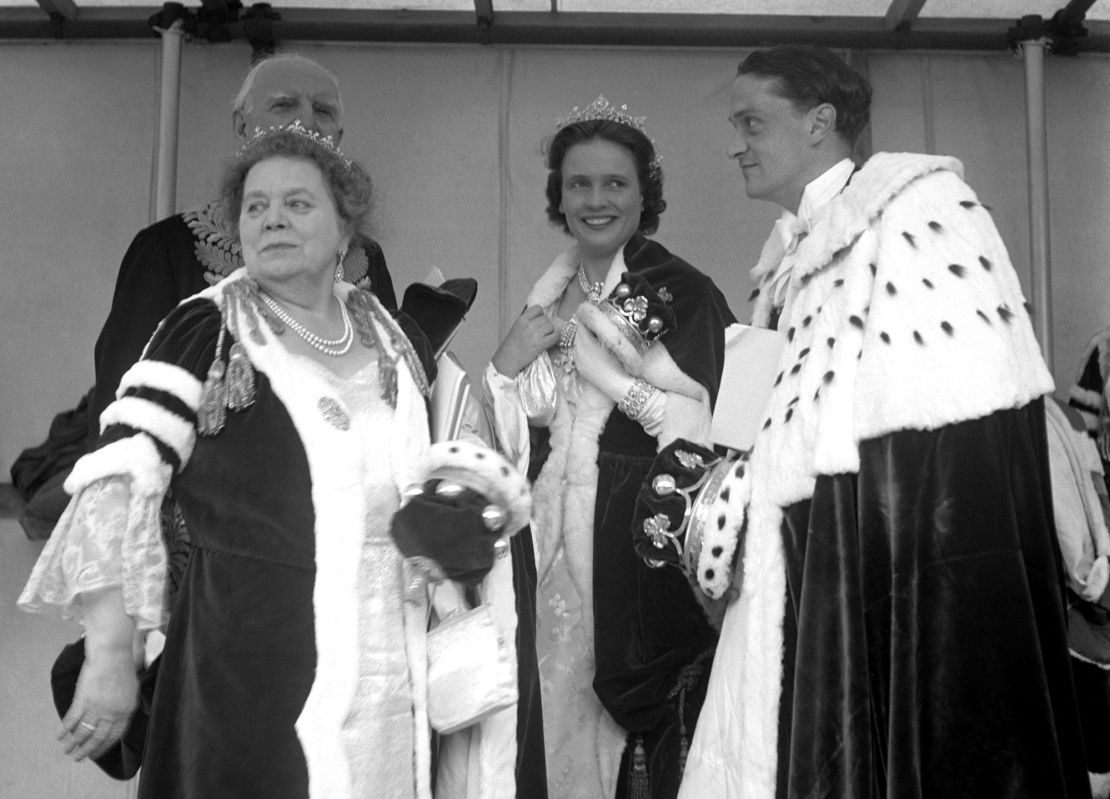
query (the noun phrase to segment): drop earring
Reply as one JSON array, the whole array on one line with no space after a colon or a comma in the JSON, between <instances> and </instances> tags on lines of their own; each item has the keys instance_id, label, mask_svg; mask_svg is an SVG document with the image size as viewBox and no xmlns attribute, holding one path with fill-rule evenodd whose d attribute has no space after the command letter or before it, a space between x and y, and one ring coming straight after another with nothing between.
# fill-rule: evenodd
<instances>
[{"instance_id":1,"label":"drop earring","mask_svg":"<svg viewBox=\"0 0 1110 799\"><path fill-rule=\"evenodd\" d=\"M343 281L345 276L343 264L346 254L346 249L338 251L337 256L337 265L335 273L335 282L338 283Z\"/></svg>"}]
</instances>

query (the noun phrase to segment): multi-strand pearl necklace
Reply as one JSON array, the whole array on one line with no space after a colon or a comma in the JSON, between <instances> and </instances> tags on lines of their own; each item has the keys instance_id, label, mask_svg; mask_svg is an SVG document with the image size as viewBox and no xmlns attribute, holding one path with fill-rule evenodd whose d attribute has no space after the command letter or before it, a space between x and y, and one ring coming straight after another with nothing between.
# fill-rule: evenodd
<instances>
[{"instance_id":1,"label":"multi-strand pearl necklace","mask_svg":"<svg viewBox=\"0 0 1110 799\"><path fill-rule=\"evenodd\" d=\"M333 339L326 339L311 332L293 318L280 304L264 291L260 290L260 295L267 306L285 325L309 345L318 351L328 356L337 357L344 355L350 350L354 339L353 326L345 304L340 300L340 309L343 322L343 332L340 337Z\"/></svg>"},{"instance_id":2,"label":"multi-strand pearl necklace","mask_svg":"<svg viewBox=\"0 0 1110 799\"><path fill-rule=\"evenodd\" d=\"M600 302L604 281L590 282L585 269L583 261L579 260L577 267L577 274L579 285L590 302L596 304Z\"/></svg>"}]
</instances>

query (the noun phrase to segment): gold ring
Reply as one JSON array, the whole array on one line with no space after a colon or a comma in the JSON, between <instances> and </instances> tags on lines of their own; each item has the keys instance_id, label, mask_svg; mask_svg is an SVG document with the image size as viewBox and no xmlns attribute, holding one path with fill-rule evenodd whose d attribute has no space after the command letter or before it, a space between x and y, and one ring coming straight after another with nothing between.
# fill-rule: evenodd
<instances>
[{"instance_id":1,"label":"gold ring","mask_svg":"<svg viewBox=\"0 0 1110 799\"><path fill-rule=\"evenodd\" d=\"M93 733L96 729L96 724L91 724L85 721L80 721L79 726Z\"/></svg>"}]
</instances>

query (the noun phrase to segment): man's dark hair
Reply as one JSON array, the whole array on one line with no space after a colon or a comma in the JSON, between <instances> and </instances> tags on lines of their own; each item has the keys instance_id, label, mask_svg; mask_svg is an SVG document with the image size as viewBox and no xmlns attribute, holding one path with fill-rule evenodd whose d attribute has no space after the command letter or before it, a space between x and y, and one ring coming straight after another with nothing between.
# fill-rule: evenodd
<instances>
[{"instance_id":1,"label":"man's dark hair","mask_svg":"<svg viewBox=\"0 0 1110 799\"><path fill-rule=\"evenodd\" d=\"M869 82L831 51L823 47L804 45L782 45L752 52L738 67L738 75L751 75L774 79L778 85L778 94L794 103L800 110L807 111L822 103L828 103L836 109L836 130L850 145L854 145L860 134L869 122L872 91Z\"/></svg>"}]
</instances>

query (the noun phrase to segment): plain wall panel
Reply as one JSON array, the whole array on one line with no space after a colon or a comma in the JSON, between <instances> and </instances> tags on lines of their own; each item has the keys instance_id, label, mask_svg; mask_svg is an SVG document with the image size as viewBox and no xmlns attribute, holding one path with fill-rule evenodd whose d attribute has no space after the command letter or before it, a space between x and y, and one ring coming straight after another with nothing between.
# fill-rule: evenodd
<instances>
[{"instance_id":1,"label":"plain wall panel","mask_svg":"<svg viewBox=\"0 0 1110 799\"><path fill-rule=\"evenodd\" d=\"M545 218L543 143L554 132L555 120L602 93L643 117L662 157L667 205L657 239L717 280L739 319L749 318L750 273L778 210L745 197L740 171L724 154L733 134L727 121L729 88L743 52L678 49L434 46L288 43L331 69L340 80L345 108L343 149L368 165L377 192L369 231L382 243L399 294L435 264L448 276L473 276L480 282L477 304L452 347L476 376L523 305L528 288L570 239ZM0 464L6 472L22 448L42 442L52 415L73 406L92 381L92 346L109 308L117 267L134 234L148 223L150 175L158 106L158 41L143 42L0 42L0 278ZM871 149L943 153L963 160L969 182L994 215L1028 297L1030 286L1023 63L1007 53L867 53L868 71L875 89ZM1110 260L1110 57L1046 58L1056 379L1061 392L1073 381L1080 352L1089 336L1110 321L1107 265ZM19 614L12 605L38 550L9 519L0 531L0 797L102 799L130 789L66 761L51 739L55 723L46 684L50 662L60 645L74 635L73 625ZM222 165L235 154L230 104L250 61L246 44L210 45L191 41L183 46L178 209L193 208L213 198Z\"/></svg>"}]
</instances>

